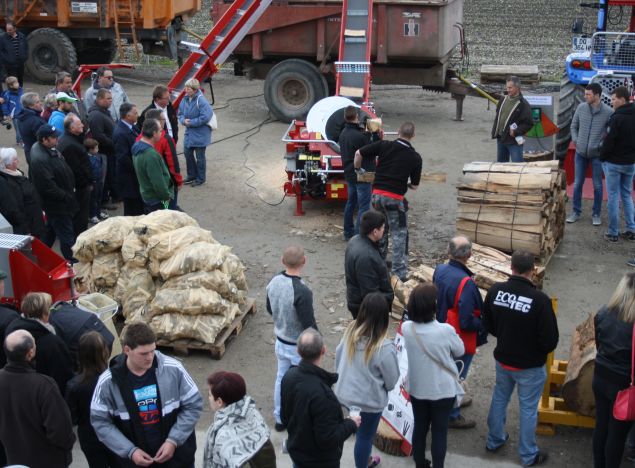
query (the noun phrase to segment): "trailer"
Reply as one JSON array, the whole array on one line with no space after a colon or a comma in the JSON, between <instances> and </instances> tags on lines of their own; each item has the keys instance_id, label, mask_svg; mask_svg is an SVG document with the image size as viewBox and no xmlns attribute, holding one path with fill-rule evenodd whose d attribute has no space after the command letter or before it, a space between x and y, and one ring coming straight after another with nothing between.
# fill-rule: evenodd
<instances>
[{"instance_id":1,"label":"trailer","mask_svg":"<svg viewBox=\"0 0 635 468\"><path fill-rule=\"evenodd\" d=\"M335 92L342 12L342 1L275 0L263 13L232 53L235 74L253 79L264 79L264 97L274 117L287 122L306 117L313 104ZM457 118L461 120L462 100L468 94L477 95L471 88L460 81L451 66L451 59L460 59L466 50L463 22L463 0L379 0L374 2L372 14L373 22L371 41L372 84L418 85L430 90L450 92L457 101ZM213 0L210 16L216 23L232 5L222 0ZM349 11L348 15L355 15L356 11Z\"/></svg>"}]
</instances>

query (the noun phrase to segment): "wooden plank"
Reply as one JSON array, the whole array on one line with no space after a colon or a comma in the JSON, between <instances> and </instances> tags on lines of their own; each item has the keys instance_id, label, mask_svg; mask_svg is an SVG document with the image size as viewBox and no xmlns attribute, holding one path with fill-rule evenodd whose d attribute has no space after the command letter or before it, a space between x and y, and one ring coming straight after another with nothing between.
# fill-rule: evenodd
<instances>
[{"instance_id":1,"label":"wooden plank","mask_svg":"<svg viewBox=\"0 0 635 468\"><path fill-rule=\"evenodd\" d=\"M466 163L463 167L463 172L506 173L546 174L551 174L552 169L557 169L558 165L558 161L554 161L554 164L538 164L516 163L504 163L476 162Z\"/></svg>"},{"instance_id":2,"label":"wooden plank","mask_svg":"<svg viewBox=\"0 0 635 468\"><path fill-rule=\"evenodd\" d=\"M363 97L364 92L363 88L350 87L344 86L340 86L340 96L353 97L359 98Z\"/></svg>"}]
</instances>

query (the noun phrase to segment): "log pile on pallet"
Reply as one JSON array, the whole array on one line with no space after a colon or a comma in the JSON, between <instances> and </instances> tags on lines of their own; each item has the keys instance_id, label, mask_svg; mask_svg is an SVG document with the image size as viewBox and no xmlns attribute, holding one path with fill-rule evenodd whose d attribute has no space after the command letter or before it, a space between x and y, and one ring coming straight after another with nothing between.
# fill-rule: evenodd
<instances>
[{"instance_id":1,"label":"log pile on pallet","mask_svg":"<svg viewBox=\"0 0 635 468\"><path fill-rule=\"evenodd\" d=\"M101 292L115 299L120 305L126 321L145 320L155 332L159 342L168 344L178 339L195 340L200 344L214 344L218 335L234 324L236 316L245 316L253 307L246 311L240 309L248 296L243 264L230 248L215 241L210 231L200 228L195 220L186 214L178 211L160 210L145 216L109 218L81 234L73 248L73 254L80 262L75 265L75 285L79 293Z\"/></svg>"},{"instance_id":2,"label":"log pile on pallet","mask_svg":"<svg viewBox=\"0 0 635 468\"><path fill-rule=\"evenodd\" d=\"M564 232L565 210L565 192L563 188L564 173L558 167L558 161L541 161L530 163L501 163L475 162L466 164L458 184L457 233L467 236L474 242L508 252L520 249L529 251L541 259L546 264L562 239Z\"/></svg>"}]
</instances>

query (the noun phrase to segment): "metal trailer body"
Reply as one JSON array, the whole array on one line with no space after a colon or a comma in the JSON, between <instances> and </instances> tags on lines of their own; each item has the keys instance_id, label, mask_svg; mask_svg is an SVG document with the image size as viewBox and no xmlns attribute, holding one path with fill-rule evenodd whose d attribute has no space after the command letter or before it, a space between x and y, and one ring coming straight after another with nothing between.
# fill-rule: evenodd
<instances>
[{"instance_id":1,"label":"metal trailer body","mask_svg":"<svg viewBox=\"0 0 635 468\"><path fill-rule=\"evenodd\" d=\"M56 72L63 71L73 73L79 64L111 63L117 48L117 37L132 40L141 44L145 53L176 58L181 25L200 10L202 0L11 0L0 4L0 24L11 17L19 30L27 35L30 51L26 67L29 74L39 81L51 83Z\"/></svg>"},{"instance_id":2,"label":"metal trailer body","mask_svg":"<svg viewBox=\"0 0 635 468\"><path fill-rule=\"evenodd\" d=\"M272 3L232 53L236 74L258 79L265 79L265 98L272 112L277 118L286 121L305 117L314 103L335 92L335 63L338 58L342 11L342 1L313 2L305 0L293 1ZM389 84L418 85L431 89L465 95L473 93L457 80L450 82L449 60L458 47L464 47L463 19L463 0L418 0L408 1L380 0L373 3L373 25L371 37L372 84ZM231 5L220 0L214 0L211 12L212 19L216 22Z\"/></svg>"}]
</instances>

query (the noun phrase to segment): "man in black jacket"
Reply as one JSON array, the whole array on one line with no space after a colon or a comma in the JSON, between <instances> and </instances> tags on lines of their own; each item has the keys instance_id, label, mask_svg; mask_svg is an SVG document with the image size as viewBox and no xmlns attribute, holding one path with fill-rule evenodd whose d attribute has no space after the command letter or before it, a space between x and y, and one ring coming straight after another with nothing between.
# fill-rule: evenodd
<instances>
[{"instance_id":1,"label":"man in black jacket","mask_svg":"<svg viewBox=\"0 0 635 468\"><path fill-rule=\"evenodd\" d=\"M7 353L8 363L0 372L0 437L7 450L8 464L35 467L66 467L72 463L72 450L75 440L69 410L53 379L34 370L33 365L34 358L39 359L44 350L37 346L33 336L26 330L17 330L7 335L4 344Z\"/></svg>"},{"instance_id":2,"label":"man in black jacket","mask_svg":"<svg viewBox=\"0 0 635 468\"><path fill-rule=\"evenodd\" d=\"M298 340L298 352L301 357L300 365L289 368L282 381L281 394L282 403L281 412L282 423L287 427L289 436L287 447L293 463L299 468L339 468L344 442L348 437L356 432L362 420L358 415L344 420L342 413L341 406L331 388L338 378L337 374L328 372L320 367L323 357L326 352L322 337L318 331L310 328L302 333Z\"/></svg>"},{"instance_id":3,"label":"man in black jacket","mask_svg":"<svg viewBox=\"0 0 635 468\"><path fill-rule=\"evenodd\" d=\"M509 76L506 81L506 88L507 94L497 103L496 114L492 130L492 139L497 139L497 162L510 162L510 157L512 162L523 162L523 146L524 140L523 136L533 127L533 123L530 105L522 95L520 88L520 79L515 76Z\"/></svg>"},{"instance_id":4,"label":"man in black jacket","mask_svg":"<svg viewBox=\"0 0 635 468\"><path fill-rule=\"evenodd\" d=\"M494 356L496 361L496 381L488 417L489 431L485 448L491 452L495 452L506 443L509 437L505 430L506 411L514 386L518 387L520 414L519 453L523 467L543 464L547 459L547 453L539 450L536 443L537 409L546 378L545 362L548 354L556 348L559 337L557 322L550 299L546 294L538 290L532 282L535 267L533 254L525 251L515 251L511 259L512 274L508 281L494 284L488 292L484 302L483 313L483 325L497 340Z\"/></svg>"},{"instance_id":5,"label":"man in black jacket","mask_svg":"<svg viewBox=\"0 0 635 468\"><path fill-rule=\"evenodd\" d=\"M348 243L345 254L345 272L347 296L347 307L355 319L361 303L365 296L372 292L381 292L391 307L394 296L386 263L379 250L378 242L382 238L385 227L385 218L382 213L370 210L363 214L360 224L360 234L353 237Z\"/></svg>"},{"instance_id":6,"label":"man in black jacket","mask_svg":"<svg viewBox=\"0 0 635 468\"><path fill-rule=\"evenodd\" d=\"M113 139L115 146L117 191L123 199L124 211L124 216L136 216L145 214L145 208L144 203L141 197L139 184L133 163L133 159L131 150L136 141L139 131L136 125L138 116L137 107L131 103L123 103L120 108L120 119L116 124L113 134Z\"/></svg>"},{"instance_id":7,"label":"man in black jacket","mask_svg":"<svg viewBox=\"0 0 635 468\"><path fill-rule=\"evenodd\" d=\"M0 337L6 336L6 329L15 319L19 318L19 314L16 310L5 305L0 305ZM0 270L0 297L4 297L5 291L5 285L4 285L7 275L4 271ZM0 369L6 364L6 358L4 348L0 348Z\"/></svg>"},{"instance_id":8,"label":"man in black jacket","mask_svg":"<svg viewBox=\"0 0 635 468\"><path fill-rule=\"evenodd\" d=\"M153 100L151 104L144 109L139 118L137 124L138 128L142 128L148 110L155 109L161 110L161 111L165 119L164 131L173 139L175 144L178 142L178 120L177 113L170 101L170 94L168 88L163 85L157 85L153 90L152 96Z\"/></svg>"},{"instance_id":9,"label":"man in black jacket","mask_svg":"<svg viewBox=\"0 0 635 468\"><path fill-rule=\"evenodd\" d=\"M24 66L28 58L29 53L28 44L25 35L17 30L16 24L8 19L5 23L5 28L6 34L0 36L0 61L4 66L7 76L15 76L18 80L20 87L23 87Z\"/></svg>"},{"instance_id":10,"label":"man in black jacket","mask_svg":"<svg viewBox=\"0 0 635 468\"><path fill-rule=\"evenodd\" d=\"M348 106L344 111L345 125L339 137L339 143L345 178L347 185L347 200L344 212L344 239L347 241L358 233L362 214L370 209L371 191L371 183L358 181L354 166L354 156L356 151L366 145L371 143L371 137L359 125L359 120L356 106ZM362 168L367 172L375 173L375 161L371 157L362 161ZM353 223L353 216L356 209L358 210L357 223Z\"/></svg>"},{"instance_id":11,"label":"man in black jacket","mask_svg":"<svg viewBox=\"0 0 635 468\"><path fill-rule=\"evenodd\" d=\"M93 187L96 182L93 176L89 158L83 143L84 137L84 126L80 118L71 112L64 120L64 132L57 145L57 149L62 155L73 173L75 181L75 195L79 208L75 216L73 221L75 236L77 236L86 230L88 226L89 210L90 198Z\"/></svg>"},{"instance_id":12,"label":"man in black jacket","mask_svg":"<svg viewBox=\"0 0 635 468\"><path fill-rule=\"evenodd\" d=\"M626 87L619 87L614 89L611 95L611 102L614 112L610 119L606 137L601 148L600 158L605 176L608 199L607 203L608 217L608 229L604 236L608 242L617 242L620 231L619 212L619 200L621 199L623 207L626 230L623 234L625 238L631 241L635 241L635 211L632 199L632 185L635 172L635 104L629 102L630 94Z\"/></svg>"},{"instance_id":13,"label":"man in black jacket","mask_svg":"<svg viewBox=\"0 0 635 468\"><path fill-rule=\"evenodd\" d=\"M116 209L117 207L113 203L118 200L118 196L116 188L116 166L115 149L113 140L114 122L111 116L109 109L112 103L112 93L104 88L100 88L95 95L95 103L88 111L87 117L88 123L92 136L99 144L99 149L107 158L107 163L106 178L103 191L103 207L107 209Z\"/></svg>"},{"instance_id":14,"label":"man in black jacket","mask_svg":"<svg viewBox=\"0 0 635 468\"><path fill-rule=\"evenodd\" d=\"M21 136L23 140L26 161L30 166L30 155L31 147L36 143L37 139L36 135L37 131L42 125L47 123L40 115L43 109L39 95L34 92L23 93L21 98L22 110L16 118L16 123L19 127Z\"/></svg>"},{"instance_id":15,"label":"man in black jacket","mask_svg":"<svg viewBox=\"0 0 635 468\"><path fill-rule=\"evenodd\" d=\"M31 152L32 158L30 169L31 177L42 202L42 206L47 216L47 230L44 241L51 248L57 235L59 239L61 252L65 259L73 261L72 249L76 239L74 230L73 219L79 208L75 194L75 178L70 167L56 149L57 137L55 128L45 123L37 132L38 143L34 144Z\"/></svg>"}]
</instances>

